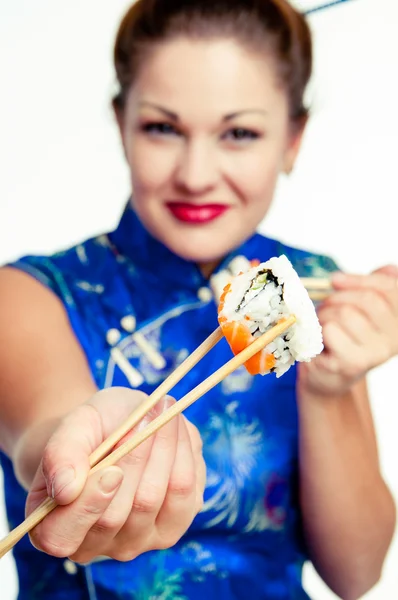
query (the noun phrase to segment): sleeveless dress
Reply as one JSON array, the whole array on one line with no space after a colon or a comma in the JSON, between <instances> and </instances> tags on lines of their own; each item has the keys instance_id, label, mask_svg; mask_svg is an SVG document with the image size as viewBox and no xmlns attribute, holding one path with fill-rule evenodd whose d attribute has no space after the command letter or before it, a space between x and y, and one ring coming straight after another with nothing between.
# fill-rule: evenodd
<instances>
[{"instance_id":1,"label":"sleeveless dress","mask_svg":"<svg viewBox=\"0 0 398 600\"><path fill-rule=\"evenodd\" d=\"M298 424L296 404L296 367L278 379L273 375L251 377L242 366L184 413L198 428L203 438L207 475L204 507L180 542L169 550L148 552L125 564L104 558L84 566L35 551L27 536L13 548L19 580L19 600L231 600L303 600L308 598L301 584L302 566L307 557L302 535L298 496ZM176 256L147 233L128 204L116 230L49 257L27 256L12 265L30 274L49 288L62 300L74 331L87 357L91 371L99 388L130 385L124 370L119 367L109 343L109 330L118 330L117 347L143 380L138 388L149 394L217 327L217 309L209 284L195 265ZM264 261L273 256L286 255L301 276L322 276L338 268L331 259L288 247L275 240L256 234L227 257L219 269L223 269L237 255ZM221 341L170 393L178 400L232 356L225 339ZM0 453L4 476L6 505L10 529L23 521L26 494L15 478L10 460ZM126 317L134 317L139 332L165 362L155 367L138 345L132 332L123 327Z\"/></svg>"}]
</instances>

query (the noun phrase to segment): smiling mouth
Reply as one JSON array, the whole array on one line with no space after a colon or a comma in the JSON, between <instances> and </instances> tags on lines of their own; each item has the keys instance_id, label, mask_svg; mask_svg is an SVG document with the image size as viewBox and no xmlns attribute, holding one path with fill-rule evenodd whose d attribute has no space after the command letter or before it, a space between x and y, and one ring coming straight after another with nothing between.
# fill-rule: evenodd
<instances>
[{"instance_id":1,"label":"smiling mouth","mask_svg":"<svg viewBox=\"0 0 398 600\"><path fill-rule=\"evenodd\" d=\"M217 204L195 205L189 203L179 202L170 202L165 204L173 216L178 220L182 222L194 224L201 224L211 222L226 212L230 207L226 205Z\"/></svg>"}]
</instances>

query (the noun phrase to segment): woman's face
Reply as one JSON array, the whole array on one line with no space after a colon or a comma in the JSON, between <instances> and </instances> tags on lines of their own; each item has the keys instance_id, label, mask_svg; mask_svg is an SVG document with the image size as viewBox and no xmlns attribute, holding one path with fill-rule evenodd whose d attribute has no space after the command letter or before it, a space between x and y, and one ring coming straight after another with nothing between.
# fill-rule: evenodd
<instances>
[{"instance_id":1,"label":"woman's face","mask_svg":"<svg viewBox=\"0 0 398 600\"><path fill-rule=\"evenodd\" d=\"M229 40L199 41L177 38L156 48L145 61L129 93L123 114L118 116L125 152L130 170L133 190L133 205L141 221L152 235L181 257L205 265L220 259L251 236L269 208L279 173L292 167L299 144L299 135L292 136L288 115L288 98L276 80L273 65L262 56L249 52L236 42Z\"/></svg>"}]
</instances>

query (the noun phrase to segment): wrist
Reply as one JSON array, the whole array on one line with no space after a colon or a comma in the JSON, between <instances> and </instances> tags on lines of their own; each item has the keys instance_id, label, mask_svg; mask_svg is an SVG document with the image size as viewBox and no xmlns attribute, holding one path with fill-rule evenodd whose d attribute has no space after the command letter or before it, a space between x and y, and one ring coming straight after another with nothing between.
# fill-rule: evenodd
<instances>
[{"instance_id":1,"label":"wrist","mask_svg":"<svg viewBox=\"0 0 398 600\"><path fill-rule=\"evenodd\" d=\"M325 412L329 412L335 410L343 403L346 405L353 397L352 387L347 386L323 387L314 385L304 377L299 376L297 384L297 401L299 409L309 406L312 407L318 407L318 410Z\"/></svg>"},{"instance_id":2,"label":"wrist","mask_svg":"<svg viewBox=\"0 0 398 600\"><path fill-rule=\"evenodd\" d=\"M338 399L350 396L353 387L360 377L353 379L346 376L339 372L330 372L308 363L301 363L298 370L297 387L299 395L312 400Z\"/></svg>"}]
</instances>

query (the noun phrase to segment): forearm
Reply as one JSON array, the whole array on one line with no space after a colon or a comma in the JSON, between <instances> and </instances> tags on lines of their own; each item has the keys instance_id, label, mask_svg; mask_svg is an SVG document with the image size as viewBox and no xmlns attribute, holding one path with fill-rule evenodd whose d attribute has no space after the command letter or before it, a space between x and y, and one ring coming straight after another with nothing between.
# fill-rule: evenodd
<instances>
[{"instance_id":1,"label":"forearm","mask_svg":"<svg viewBox=\"0 0 398 600\"><path fill-rule=\"evenodd\" d=\"M49 439L61 421L61 417L57 418L50 418L32 426L26 430L19 440L15 447L12 458L15 473L18 480L25 489L28 490L39 466L44 449Z\"/></svg>"},{"instance_id":2,"label":"forearm","mask_svg":"<svg viewBox=\"0 0 398 600\"><path fill-rule=\"evenodd\" d=\"M391 496L381 476L370 438L365 429L352 392L342 397L314 397L299 391L300 461L300 497L306 538L314 565L327 584L345 600L357 599L377 582L394 529L395 509Z\"/></svg>"}]
</instances>

